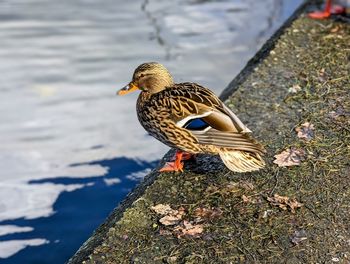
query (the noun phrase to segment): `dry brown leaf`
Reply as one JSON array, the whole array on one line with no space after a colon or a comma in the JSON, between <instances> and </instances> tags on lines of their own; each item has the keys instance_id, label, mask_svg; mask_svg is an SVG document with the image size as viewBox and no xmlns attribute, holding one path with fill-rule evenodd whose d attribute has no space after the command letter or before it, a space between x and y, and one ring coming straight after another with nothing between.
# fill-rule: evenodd
<instances>
[{"instance_id":1,"label":"dry brown leaf","mask_svg":"<svg viewBox=\"0 0 350 264\"><path fill-rule=\"evenodd\" d=\"M184 220L181 225L177 226L174 230L177 234L177 237L180 238L184 236L199 237L202 233L204 229L204 226L201 224L193 224L188 221Z\"/></svg>"},{"instance_id":2,"label":"dry brown leaf","mask_svg":"<svg viewBox=\"0 0 350 264\"><path fill-rule=\"evenodd\" d=\"M275 194L274 197L268 197L267 199L272 205L277 206L283 210L287 210L289 207L292 213L295 213L295 209L299 208L303 206L303 204L299 202L294 198L290 199L289 197L285 196L281 196L277 194Z\"/></svg>"},{"instance_id":3,"label":"dry brown leaf","mask_svg":"<svg viewBox=\"0 0 350 264\"><path fill-rule=\"evenodd\" d=\"M281 196L277 194L275 194L274 197L268 197L267 199L272 205L277 206L284 210L287 210L287 202L289 199L289 198L285 196Z\"/></svg>"},{"instance_id":4,"label":"dry brown leaf","mask_svg":"<svg viewBox=\"0 0 350 264\"><path fill-rule=\"evenodd\" d=\"M314 131L314 125L308 122L306 122L301 125L301 126L296 128L295 131L297 132L297 136L300 138L308 141L312 139L314 135L313 129Z\"/></svg>"},{"instance_id":5,"label":"dry brown leaf","mask_svg":"<svg viewBox=\"0 0 350 264\"><path fill-rule=\"evenodd\" d=\"M209 208L199 207L194 210L194 216L195 216L198 218L195 220L200 221L208 219L213 219L218 217L222 215L222 211L218 208Z\"/></svg>"},{"instance_id":6,"label":"dry brown leaf","mask_svg":"<svg viewBox=\"0 0 350 264\"><path fill-rule=\"evenodd\" d=\"M160 215L165 215L172 214L177 210L172 209L169 204L158 204L156 205L151 207L152 210L156 212L156 213Z\"/></svg>"},{"instance_id":7,"label":"dry brown leaf","mask_svg":"<svg viewBox=\"0 0 350 264\"><path fill-rule=\"evenodd\" d=\"M285 196L281 196L277 194L276 195L275 193L274 198L278 203L287 203L289 199L289 197Z\"/></svg>"},{"instance_id":8,"label":"dry brown leaf","mask_svg":"<svg viewBox=\"0 0 350 264\"><path fill-rule=\"evenodd\" d=\"M173 225L179 223L185 213L185 209L182 207L181 207L177 210L171 208L170 205L166 204L160 204L153 206L150 208L158 214L164 216L158 221L162 224L166 226Z\"/></svg>"},{"instance_id":9,"label":"dry brown leaf","mask_svg":"<svg viewBox=\"0 0 350 264\"><path fill-rule=\"evenodd\" d=\"M289 197L283 196L281 196L277 194L275 194L274 197L268 197L267 199L272 205L279 206L281 209L286 210L287 210L287 203L289 199Z\"/></svg>"},{"instance_id":10,"label":"dry brown leaf","mask_svg":"<svg viewBox=\"0 0 350 264\"><path fill-rule=\"evenodd\" d=\"M288 92L291 93L296 93L300 91L302 89L300 85L296 84L294 85L288 89Z\"/></svg>"},{"instance_id":11,"label":"dry brown leaf","mask_svg":"<svg viewBox=\"0 0 350 264\"><path fill-rule=\"evenodd\" d=\"M288 204L290 208L292 213L295 213L295 211L298 207L299 208L303 206L303 204L299 202L294 198L292 199L290 199L288 203Z\"/></svg>"},{"instance_id":12,"label":"dry brown leaf","mask_svg":"<svg viewBox=\"0 0 350 264\"><path fill-rule=\"evenodd\" d=\"M166 226L173 225L175 225L179 223L182 217L181 215L167 215L163 217L158 221L162 224Z\"/></svg>"},{"instance_id":13,"label":"dry brown leaf","mask_svg":"<svg viewBox=\"0 0 350 264\"><path fill-rule=\"evenodd\" d=\"M286 150L281 153L274 156L276 160L272 161L280 167L300 165L301 161L303 161L305 158L305 152L303 149L291 148Z\"/></svg>"}]
</instances>

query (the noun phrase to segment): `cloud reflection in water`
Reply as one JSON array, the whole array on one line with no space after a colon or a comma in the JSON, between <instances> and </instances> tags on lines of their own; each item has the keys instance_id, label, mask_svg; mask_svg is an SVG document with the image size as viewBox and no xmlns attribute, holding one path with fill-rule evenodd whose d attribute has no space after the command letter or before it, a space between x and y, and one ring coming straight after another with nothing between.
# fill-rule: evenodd
<instances>
[{"instance_id":1,"label":"cloud reflection in water","mask_svg":"<svg viewBox=\"0 0 350 264\"><path fill-rule=\"evenodd\" d=\"M1 263L20 263L24 260L28 263L41 263L43 256L45 256L44 263L62 263L66 261L91 234L85 230L94 230L129 192L135 185L135 179L133 175L139 175L141 178L140 172L147 173L149 169L155 167L158 161L146 162L123 157L114 159L97 161L85 164L83 165L98 165L106 168L107 172L103 177L100 176L85 178L57 177L30 181L29 185L35 185L38 189L42 185L50 184L54 186L81 186L75 190L63 191L54 203L53 208L53 213L50 217L26 218L21 218L10 220L5 220L0 222L0 226L5 226L10 227L7 234L2 233L0 237L0 249L6 250L0 257L4 257L21 249L28 245L34 246L41 245L40 247L29 247L12 256L1 261ZM84 164L76 164L73 166L79 166ZM12 241L10 244L6 241ZM27 229L30 225L31 229Z\"/></svg>"}]
</instances>

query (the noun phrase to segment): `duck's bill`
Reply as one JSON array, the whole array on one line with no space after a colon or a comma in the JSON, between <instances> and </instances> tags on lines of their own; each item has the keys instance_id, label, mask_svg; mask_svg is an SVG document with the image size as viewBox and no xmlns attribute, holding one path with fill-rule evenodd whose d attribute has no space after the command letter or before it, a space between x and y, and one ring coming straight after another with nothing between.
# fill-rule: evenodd
<instances>
[{"instance_id":1,"label":"duck's bill","mask_svg":"<svg viewBox=\"0 0 350 264\"><path fill-rule=\"evenodd\" d=\"M134 91L138 90L139 88L135 85L132 83L130 83L124 87L117 92L117 95L125 95Z\"/></svg>"}]
</instances>

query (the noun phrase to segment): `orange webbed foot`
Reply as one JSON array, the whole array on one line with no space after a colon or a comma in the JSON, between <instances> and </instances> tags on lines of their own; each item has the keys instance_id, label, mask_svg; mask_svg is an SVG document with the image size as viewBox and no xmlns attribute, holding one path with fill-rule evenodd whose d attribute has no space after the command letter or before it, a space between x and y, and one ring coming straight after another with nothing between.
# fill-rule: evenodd
<instances>
[{"instance_id":1,"label":"orange webbed foot","mask_svg":"<svg viewBox=\"0 0 350 264\"><path fill-rule=\"evenodd\" d=\"M177 171L183 172L183 160L187 160L191 159L194 155L184 152L178 150L172 160L174 161L170 162L166 162L166 164L158 171L161 172L179 172Z\"/></svg>"},{"instance_id":2,"label":"orange webbed foot","mask_svg":"<svg viewBox=\"0 0 350 264\"><path fill-rule=\"evenodd\" d=\"M321 11L318 11L310 13L307 15L311 18L316 19L324 19L330 17L331 13L329 12Z\"/></svg>"},{"instance_id":3,"label":"orange webbed foot","mask_svg":"<svg viewBox=\"0 0 350 264\"><path fill-rule=\"evenodd\" d=\"M166 162L166 164L158 171L161 172L179 172L177 171L183 172L183 164L181 161L178 165L175 161L173 162Z\"/></svg>"}]
</instances>

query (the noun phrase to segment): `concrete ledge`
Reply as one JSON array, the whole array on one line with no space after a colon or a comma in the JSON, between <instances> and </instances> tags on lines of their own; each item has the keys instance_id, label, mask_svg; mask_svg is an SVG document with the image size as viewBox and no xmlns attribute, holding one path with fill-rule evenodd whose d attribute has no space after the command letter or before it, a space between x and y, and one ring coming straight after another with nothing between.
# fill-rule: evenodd
<instances>
[{"instance_id":1,"label":"concrete ledge","mask_svg":"<svg viewBox=\"0 0 350 264\"><path fill-rule=\"evenodd\" d=\"M113 212L67 263L330 263L334 262L347 263L350 259L350 117L350 92L349 61L350 25L332 20L313 21L303 15L308 5L304 4L274 35L223 92L221 98L248 126L266 147L268 151L266 169L253 173L239 174L228 171L217 157L200 156L197 161L186 163L185 173L179 174L152 172ZM159 221L160 217L150 208L158 204L168 204L174 209L184 208L182 219L194 224L199 223L205 229L196 236L179 235L174 226L164 226ZM305 150L305 159L300 166L285 168L273 164L273 156L288 148L299 148ZM309 142L296 137L295 128L305 122L309 122L315 125L314 136ZM299 209L271 201L275 194L287 197L303 204ZM221 212L212 217L198 217L198 208ZM173 153L169 152L163 160L168 159Z\"/></svg>"}]
</instances>

